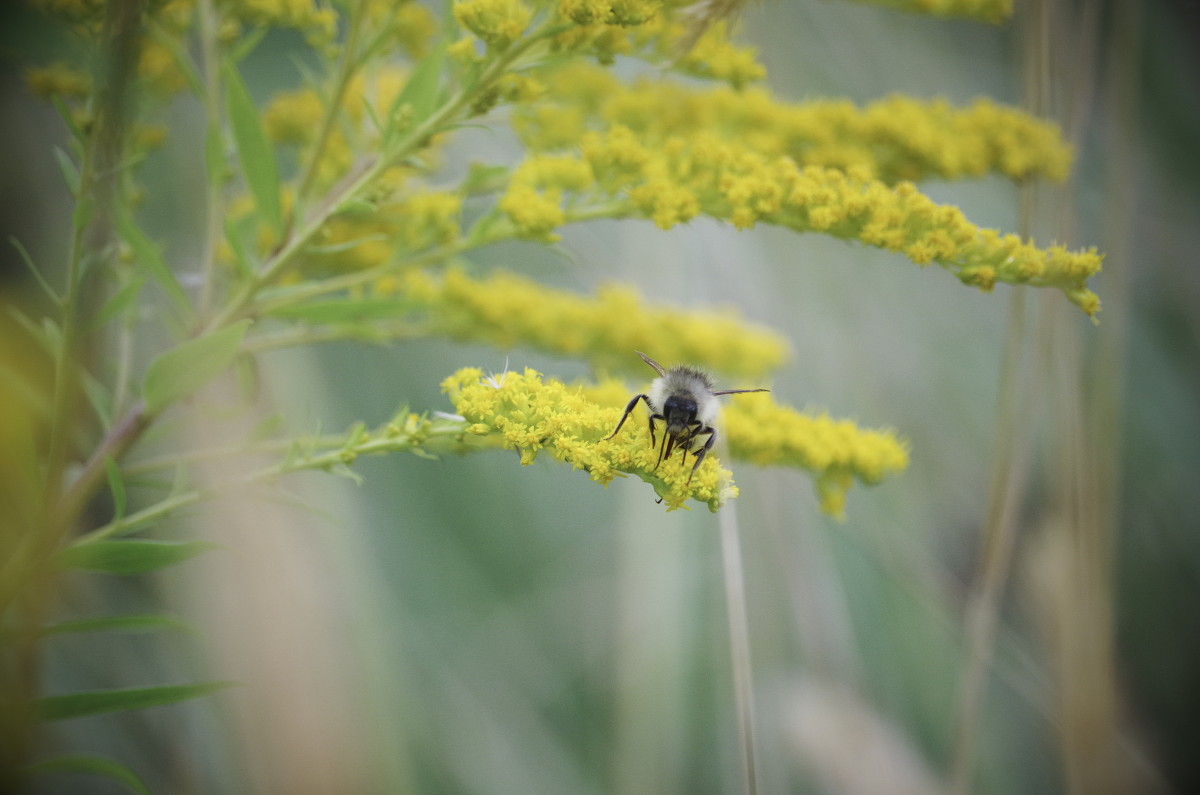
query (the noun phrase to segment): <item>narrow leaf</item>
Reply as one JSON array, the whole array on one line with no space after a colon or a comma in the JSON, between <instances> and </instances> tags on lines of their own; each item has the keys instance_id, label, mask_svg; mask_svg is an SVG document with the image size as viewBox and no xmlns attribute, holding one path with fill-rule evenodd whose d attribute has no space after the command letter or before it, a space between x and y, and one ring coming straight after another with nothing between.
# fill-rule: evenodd
<instances>
[{"instance_id":1,"label":"narrow leaf","mask_svg":"<svg viewBox=\"0 0 1200 795\"><path fill-rule=\"evenodd\" d=\"M307 247L306 251L311 254L320 255L335 254L350 250L369 242L388 241L388 235L382 234L371 234L335 243L324 245L315 245ZM342 211L345 212L345 204Z\"/></svg>"},{"instance_id":2,"label":"narrow leaf","mask_svg":"<svg viewBox=\"0 0 1200 795\"><path fill-rule=\"evenodd\" d=\"M38 700L41 716L46 720L60 720L107 713L168 705L202 697L230 686L232 682L203 682L191 684L105 690L44 697Z\"/></svg>"},{"instance_id":3,"label":"narrow leaf","mask_svg":"<svg viewBox=\"0 0 1200 795\"><path fill-rule=\"evenodd\" d=\"M102 776L115 780L123 784L131 791L140 795L149 795L150 791L136 773L124 764L103 756L79 754L81 755L66 755L40 761L28 766L25 771L33 774L56 773L78 773Z\"/></svg>"},{"instance_id":4,"label":"narrow leaf","mask_svg":"<svg viewBox=\"0 0 1200 795\"><path fill-rule=\"evenodd\" d=\"M87 372L82 372L81 383L85 395L96 416L100 421L102 427L108 428L112 425L113 396L106 385Z\"/></svg>"},{"instance_id":5,"label":"narrow leaf","mask_svg":"<svg viewBox=\"0 0 1200 795\"><path fill-rule=\"evenodd\" d=\"M179 563L204 552L217 548L216 543L200 541L177 542L135 539L131 540L103 540L67 547L58 554L58 562L63 567L105 572L120 575L132 575L150 572Z\"/></svg>"},{"instance_id":6,"label":"narrow leaf","mask_svg":"<svg viewBox=\"0 0 1200 795\"><path fill-rule=\"evenodd\" d=\"M117 220L117 228L121 238L130 248L138 265L151 275L164 291L178 310L181 318L190 319L192 312L191 304L185 292L163 258L158 246L147 237L128 213L121 213Z\"/></svg>"},{"instance_id":7,"label":"narrow leaf","mask_svg":"<svg viewBox=\"0 0 1200 795\"><path fill-rule=\"evenodd\" d=\"M216 377L232 364L251 321L246 319L207 335L186 341L156 357L147 368L144 384L144 398L148 414L155 414L173 403L186 397Z\"/></svg>"},{"instance_id":8,"label":"narrow leaf","mask_svg":"<svg viewBox=\"0 0 1200 795\"><path fill-rule=\"evenodd\" d=\"M435 47L416 65L403 89L394 102L388 119L395 119L397 113L407 105L411 107L411 115L406 118L414 125L421 123L431 115L436 107L438 96L439 81L442 74L446 55L446 47L444 42Z\"/></svg>"},{"instance_id":9,"label":"narrow leaf","mask_svg":"<svg viewBox=\"0 0 1200 795\"><path fill-rule=\"evenodd\" d=\"M60 147L53 147L53 153L65 183L73 196L78 196L79 194L81 179L80 172L68 153Z\"/></svg>"},{"instance_id":10,"label":"narrow leaf","mask_svg":"<svg viewBox=\"0 0 1200 795\"><path fill-rule=\"evenodd\" d=\"M231 218L227 218L224 225L225 235L240 275L248 279L254 277L254 267L252 263L236 221Z\"/></svg>"},{"instance_id":11,"label":"narrow leaf","mask_svg":"<svg viewBox=\"0 0 1200 795\"><path fill-rule=\"evenodd\" d=\"M76 119L75 115L67 106L61 95L54 95L51 100L60 117L64 122L76 142L82 142L84 137Z\"/></svg>"},{"instance_id":12,"label":"narrow leaf","mask_svg":"<svg viewBox=\"0 0 1200 795\"><path fill-rule=\"evenodd\" d=\"M248 186L255 199L259 212L277 234L282 233L282 212L280 198L278 172L273 149L262 126L258 111L236 69L230 67L225 70L227 108L240 164Z\"/></svg>"},{"instance_id":13,"label":"narrow leaf","mask_svg":"<svg viewBox=\"0 0 1200 795\"><path fill-rule=\"evenodd\" d=\"M46 626L45 634L54 635L95 632L144 633L165 630L193 631L189 625L173 616L162 614L126 614L62 621Z\"/></svg>"},{"instance_id":14,"label":"narrow leaf","mask_svg":"<svg viewBox=\"0 0 1200 795\"><path fill-rule=\"evenodd\" d=\"M57 308L63 306L63 300L45 278L41 271L34 262L30 254L16 237L10 236L9 241L14 248L16 248L23 261L39 285Z\"/></svg>"},{"instance_id":15,"label":"narrow leaf","mask_svg":"<svg viewBox=\"0 0 1200 795\"><path fill-rule=\"evenodd\" d=\"M115 317L124 314L136 301L145 282L144 278L139 276L131 279L114 295L109 299L99 313L95 321L95 328L101 328Z\"/></svg>"},{"instance_id":16,"label":"narrow leaf","mask_svg":"<svg viewBox=\"0 0 1200 795\"><path fill-rule=\"evenodd\" d=\"M126 504L126 494L123 480L116 462L110 457L106 457L105 464L107 478L114 502L114 514L113 521L118 521L124 517Z\"/></svg>"}]
</instances>

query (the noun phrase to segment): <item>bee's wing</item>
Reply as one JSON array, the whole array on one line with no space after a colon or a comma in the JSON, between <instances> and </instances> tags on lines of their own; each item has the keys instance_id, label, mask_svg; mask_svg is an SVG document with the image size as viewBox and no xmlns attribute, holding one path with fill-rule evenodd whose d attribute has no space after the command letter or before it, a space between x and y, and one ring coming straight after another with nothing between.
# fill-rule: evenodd
<instances>
[{"instance_id":1,"label":"bee's wing","mask_svg":"<svg viewBox=\"0 0 1200 795\"><path fill-rule=\"evenodd\" d=\"M740 393L763 392L769 392L769 388L756 388L752 389L737 389L715 390L711 393L714 395L723 395Z\"/></svg>"},{"instance_id":2,"label":"bee's wing","mask_svg":"<svg viewBox=\"0 0 1200 795\"><path fill-rule=\"evenodd\" d=\"M662 366L645 354L637 350L638 355L661 376L666 376L666 370Z\"/></svg>"}]
</instances>

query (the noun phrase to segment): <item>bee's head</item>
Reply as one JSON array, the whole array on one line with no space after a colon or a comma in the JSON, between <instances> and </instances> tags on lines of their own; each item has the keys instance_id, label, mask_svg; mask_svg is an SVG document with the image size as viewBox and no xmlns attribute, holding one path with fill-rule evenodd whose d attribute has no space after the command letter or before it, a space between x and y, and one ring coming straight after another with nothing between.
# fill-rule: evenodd
<instances>
[{"instance_id":1,"label":"bee's head","mask_svg":"<svg viewBox=\"0 0 1200 795\"><path fill-rule=\"evenodd\" d=\"M698 409L697 401L691 396L686 394L672 394L665 399L662 409L662 413L666 421L666 433L671 436L678 436L688 429L696 420Z\"/></svg>"}]
</instances>

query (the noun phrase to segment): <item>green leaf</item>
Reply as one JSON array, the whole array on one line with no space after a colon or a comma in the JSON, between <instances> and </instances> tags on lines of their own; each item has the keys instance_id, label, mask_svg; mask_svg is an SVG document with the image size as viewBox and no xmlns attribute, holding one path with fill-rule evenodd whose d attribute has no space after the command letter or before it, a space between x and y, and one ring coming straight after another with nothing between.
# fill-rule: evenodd
<instances>
[{"instance_id":1,"label":"green leaf","mask_svg":"<svg viewBox=\"0 0 1200 795\"><path fill-rule=\"evenodd\" d=\"M412 125L418 125L431 115L437 106L439 82L443 71L447 48L444 41L435 47L416 65L403 89L395 100L389 114L389 120L394 120L397 114L407 105L411 107L411 114L408 118Z\"/></svg>"},{"instance_id":2,"label":"green leaf","mask_svg":"<svg viewBox=\"0 0 1200 795\"><path fill-rule=\"evenodd\" d=\"M73 139L77 142L83 142L84 136L79 126L74 113L68 108L61 95L56 95L51 97L51 101L70 132Z\"/></svg>"},{"instance_id":3,"label":"green leaf","mask_svg":"<svg viewBox=\"0 0 1200 795\"><path fill-rule=\"evenodd\" d=\"M80 172L68 153L60 147L55 146L52 151L65 183L73 196L78 196L80 191L81 179Z\"/></svg>"},{"instance_id":4,"label":"green leaf","mask_svg":"<svg viewBox=\"0 0 1200 795\"><path fill-rule=\"evenodd\" d=\"M83 372L81 379L81 384L87 400L103 427L109 427L112 423L112 403L113 395L106 386L89 373Z\"/></svg>"},{"instance_id":5,"label":"green leaf","mask_svg":"<svg viewBox=\"0 0 1200 795\"><path fill-rule=\"evenodd\" d=\"M236 69L229 67L225 70L226 87L226 103L239 161L248 186L255 199L259 212L278 236L282 232L282 212L280 199L278 171L274 151L264 130L256 107Z\"/></svg>"},{"instance_id":6,"label":"green leaf","mask_svg":"<svg viewBox=\"0 0 1200 795\"><path fill-rule=\"evenodd\" d=\"M129 280L119 291L108 300L97 316L94 327L98 329L102 327L114 318L125 313L136 301L145 282L144 278L139 276Z\"/></svg>"},{"instance_id":7,"label":"green leaf","mask_svg":"<svg viewBox=\"0 0 1200 795\"><path fill-rule=\"evenodd\" d=\"M160 354L148 365L143 390L147 414L154 414L193 393L227 369L233 362L251 321L246 319L207 335L189 340Z\"/></svg>"},{"instance_id":8,"label":"green leaf","mask_svg":"<svg viewBox=\"0 0 1200 795\"><path fill-rule=\"evenodd\" d=\"M255 270L245 245L237 221L227 217L224 224L225 236L231 251L240 276L247 279L253 278Z\"/></svg>"},{"instance_id":9,"label":"green leaf","mask_svg":"<svg viewBox=\"0 0 1200 795\"><path fill-rule=\"evenodd\" d=\"M367 242L388 241L389 235L379 233L366 235L332 244L324 245L314 245L306 247L306 252L315 255L327 255L341 253L355 248ZM345 212L344 205L341 210Z\"/></svg>"},{"instance_id":10,"label":"green leaf","mask_svg":"<svg viewBox=\"0 0 1200 795\"><path fill-rule=\"evenodd\" d=\"M189 299L173 273L164 260L158 246L145 236L129 213L120 213L117 220L117 230L121 238L130 248L138 265L151 275L171 300L182 318L189 321L193 313Z\"/></svg>"},{"instance_id":11,"label":"green leaf","mask_svg":"<svg viewBox=\"0 0 1200 795\"><path fill-rule=\"evenodd\" d=\"M217 548L217 544L203 541L179 542L134 539L130 540L102 540L67 547L58 554L58 562L64 568L73 568L97 571L120 575L132 575L150 572L179 563L204 552Z\"/></svg>"},{"instance_id":12,"label":"green leaf","mask_svg":"<svg viewBox=\"0 0 1200 795\"><path fill-rule=\"evenodd\" d=\"M467 175L460 188L463 193L470 195L495 192L506 186L511 175L511 169L505 166L489 165L478 163L472 163L469 167Z\"/></svg>"},{"instance_id":13,"label":"green leaf","mask_svg":"<svg viewBox=\"0 0 1200 795\"><path fill-rule=\"evenodd\" d=\"M144 633L165 630L193 631L188 624L170 615L146 613L148 614L130 614L106 616L57 622L45 627L45 634L52 635L98 632Z\"/></svg>"},{"instance_id":14,"label":"green leaf","mask_svg":"<svg viewBox=\"0 0 1200 795\"><path fill-rule=\"evenodd\" d=\"M118 521L124 517L126 502L126 494L123 480L116 462L110 457L105 457L105 463L106 473L110 489L112 493L114 502L114 521Z\"/></svg>"},{"instance_id":15,"label":"green leaf","mask_svg":"<svg viewBox=\"0 0 1200 795\"><path fill-rule=\"evenodd\" d=\"M332 299L323 301L309 301L273 310L270 314L277 317L308 322L314 324L333 324L357 321L388 319L402 316L411 312L415 306L412 302L398 299Z\"/></svg>"},{"instance_id":16,"label":"green leaf","mask_svg":"<svg viewBox=\"0 0 1200 795\"><path fill-rule=\"evenodd\" d=\"M17 250L23 261L41 288L56 307L63 307L63 300L48 282L26 249L16 237L9 235L9 242Z\"/></svg>"},{"instance_id":17,"label":"green leaf","mask_svg":"<svg viewBox=\"0 0 1200 795\"><path fill-rule=\"evenodd\" d=\"M135 772L120 762L102 756L81 754L60 756L33 763L24 769L29 773L37 774L50 773L78 773L102 776L115 780L123 784L131 791L140 795L149 795L150 791Z\"/></svg>"},{"instance_id":18,"label":"green leaf","mask_svg":"<svg viewBox=\"0 0 1200 795\"><path fill-rule=\"evenodd\" d=\"M233 682L203 682L191 684L118 689L94 691L55 696L48 696L37 700L42 718L46 720L60 720L114 712L168 705L202 697L233 685Z\"/></svg>"}]
</instances>

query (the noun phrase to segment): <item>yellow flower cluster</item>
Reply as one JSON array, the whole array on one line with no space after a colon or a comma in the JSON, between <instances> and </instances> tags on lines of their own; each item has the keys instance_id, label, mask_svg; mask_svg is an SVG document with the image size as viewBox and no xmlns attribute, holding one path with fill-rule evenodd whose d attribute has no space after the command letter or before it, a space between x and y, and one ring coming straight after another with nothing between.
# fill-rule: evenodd
<instances>
[{"instance_id":1,"label":"yellow flower cluster","mask_svg":"<svg viewBox=\"0 0 1200 795\"><path fill-rule=\"evenodd\" d=\"M335 127L325 144L314 183L319 187L328 187L344 177L354 161L356 153L374 151L379 148L379 132L367 116L367 107L375 109L376 118L383 118L403 89L409 77L408 71L394 64L386 63L368 72L359 72L348 84L341 105L341 112L348 123ZM313 144L327 111L326 102L313 88L278 92L263 110L263 127L269 138L278 143L304 148Z\"/></svg>"},{"instance_id":2,"label":"yellow flower cluster","mask_svg":"<svg viewBox=\"0 0 1200 795\"><path fill-rule=\"evenodd\" d=\"M303 255L298 269L310 276L325 273L362 270L382 265L398 252L417 251L454 240L460 233L462 196L453 192L420 192L361 211L350 210L333 217L323 225L310 250Z\"/></svg>"},{"instance_id":3,"label":"yellow flower cluster","mask_svg":"<svg viewBox=\"0 0 1200 795\"><path fill-rule=\"evenodd\" d=\"M442 385L457 410L470 424L468 433L498 438L506 448L519 450L523 464L529 464L545 448L556 458L588 471L595 481L606 484L618 473L635 474L652 484L670 508L679 507L691 497L714 508L738 493L725 469L708 456L687 487L693 459L677 455L655 467L658 457L641 410L627 421L616 438L603 440L613 431L632 392L620 380L608 379L597 383L568 386L554 380L545 381L534 370L486 376L477 368L464 369L445 380ZM789 466L813 473L822 510L839 517L843 514L846 492L855 480L874 485L887 476L903 471L908 465L907 444L889 431L862 430L853 423L820 414L803 413L776 403L768 395L740 395L725 410L719 427L733 457L763 466Z\"/></svg>"},{"instance_id":4,"label":"yellow flower cluster","mask_svg":"<svg viewBox=\"0 0 1200 795\"><path fill-rule=\"evenodd\" d=\"M726 21L719 21L709 27L676 63L675 67L690 75L725 82L737 90L750 83L762 80L766 75L766 69L757 61L757 52L752 48L735 46L730 41Z\"/></svg>"},{"instance_id":5,"label":"yellow flower cluster","mask_svg":"<svg viewBox=\"0 0 1200 795\"><path fill-rule=\"evenodd\" d=\"M655 16L663 4L660 0L556 0L559 16L580 25L605 25L634 26L643 24Z\"/></svg>"},{"instance_id":6,"label":"yellow flower cluster","mask_svg":"<svg viewBox=\"0 0 1200 795\"><path fill-rule=\"evenodd\" d=\"M233 18L251 25L269 27L291 28L303 33L307 42L314 47L326 47L336 38L338 24L338 13L327 3L320 0L229 0L224 4L224 10Z\"/></svg>"},{"instance_id":7,"label":"yellow flower cluster","mask_svg":"<svg viewBox=\"0 0 1200 795\"><path fill-rule=\"evenodd\" d=\"M73 68L63 62L56 62L47 66L27 69L25 73L25 80L30 89L35 95L45 98L60 97L64 99L75 100L87 97L92 92L92 78L90 74Z\"/></svg>"},{"instance_id":8,"label":"yellow flower cluster","mask_svg":"<svg viewBox=\"0 0 1200 795\"><path fill-rule=\"evenodd\" d=\"M598 190L593 200L612 202L612 196L624 197L632 209L665 229L701 213L745 229L761 222L805 232L814 231L902 253L918 264L937 263L968 284L988 291L998 282L1058 288L1091 316L1099 309L1099 299L1087 288L1087 279L1100 270L1101 257L1093 250L1071 252L1061 247L1042 249L1017 237L974 226L954 205L938 205L906 181L892 186L874 178L867 168L800 167L791 157L764 155L743 142L725 140L710 134L676 135L659 144L619 124L604 132L584 135L579 159L589 165ZM533 191L507 196L502 208L521 231L544 236L561 219L558 193L551 198Z\"/></svg>"},{"instance_id":9,"label":"yellow flower cluster","mask_svg":"<svg viewBox=\"0 0 1200 795\"><path fill-rule=\"evenodd\" d=\"M729 313L685 311L647 306L636 292L625 286L603 286L593 298L558 290L501 270L483 279L472 278L456 268L438 276L415 270L399 276L396 288L401 298L426 309L432 329L459 339L488 342L502 348L521 345L588 360L598 370L612 372L638 372L645 367L631 352L638 349L653 351L664 360L697 362L726 375L753 379L779 367L788 352L785 340L771 331L750 325Z\"/></svg>"},{"instance_id":10,"label":"yellow flower cluster","mask_svg":"<svg viewBox=\"0 0 1200 795\"><path fill-rule=\"evenodd\" d=\"M457 0L452 8L455 18L460 24L489 45L501 48L507 47L525 32L533 18L533 10L521 0Z\"/></svg>"},{"instance_id":11,"label":"yellow flower cluster","mask_svg":"<svg viewBox=\"0 0 1200 795\"><path fill-rule=\"evenodd\" d=\"M864 2L895 8L899 10L941 17L964 17L992 23L1000 23L1010 18L1012 14L1013 0L858 0Z\"/></svg>"},{"instance_id":12,"label":"yellow flower cluster","mask_svg":"<svg viewBox=\"0 0 1200 795\"><path fill-rule=\"evenodd\" d=\"M864 168L883 181L972 178L994 172L1019 180L1040 177L1063 180L1070 166L1071 152L1056 125L982 98L961 109L939 99L926 101L895 94L860 108L847 101L784 103L762 89L739 91L724 87L702 89L663 81L642 80L625 86L606 70L588 64L577 64L545 74L546 96L536 107L518 109L512 124L524 143L534 151L552 151L572 146L583 130L606 131L618 126L627 127L644 145L660 146L677 137L709 137L738 142L763 155L786 156L803 165Z\"/></svg>"},{"instance_id":13,"label":"yellow flower cluster","mask_svg":"<svg viewBox=\"0 0 1200 795\"><path fill-rule=\"evenodd\" d=\"M735 395L723 414L723 426L728 439L731 457L763 466L778 465L805 469L815 474L822 511L840 516L843 511L846 491L855 477L864 484L876 484L886 476L903 471L908 465L907 444L889 430L864 430L848 420L837 420L825 414L801 413L776 403L766 394Z\"/></svg>"},{"instance_id":14,"label":"yellow flower cluster","mask_svg":"<svg viewBox=\"0 0 1200 795\"><path fill-rule=\"evenodd\" d=\"M510 218L523 236L536 240L551 241L558 239L551 231L565 223L566 215L562 205L563 191L582 193L592 186L591 166L577 158L566 156L540 156L524 161L513 172L507 190L498 203L498 208Z\"/></svg>"},{"instance_id":15,"label":"yellow flower cluster","mask_svg":"<svg viewBox=\"0 0 1200 795\"><path fill-rule=\"evenodd\" d=\"M724 501L737 495L729 473L709 455L687 484L693 462L676 455L656 466L658 453L651 445L645 423L629 423L615 439L603 441L616 425L623 409L616 406L600 406L588 399L580 387L570 387L554 379L544 381L539 373L530 369L485 377L478 368L465 368L445 380L441 386L455 407L455 411L469 421L468 433L499 438L505 448L518 450L523 465L531 464L543 449L556 459L588 472L593 480L605 485L620 473L635 474L652 485L669 510L682 507L688 499L696 499L715 511Z\"/></svg>"},{"instance_id":16,"label":"yellow flower cluster","mask_svg":"<svg viewBox=\"0 0 1200 795\"><path fill-rule=\"evenodd\" d=\"M437 32L438 21L425 6L414 0L367 0L365 10L368 29L375 35L381 35L411 57L420 58L426 53L433 38Z\"/></svg>"}]
</instances>

